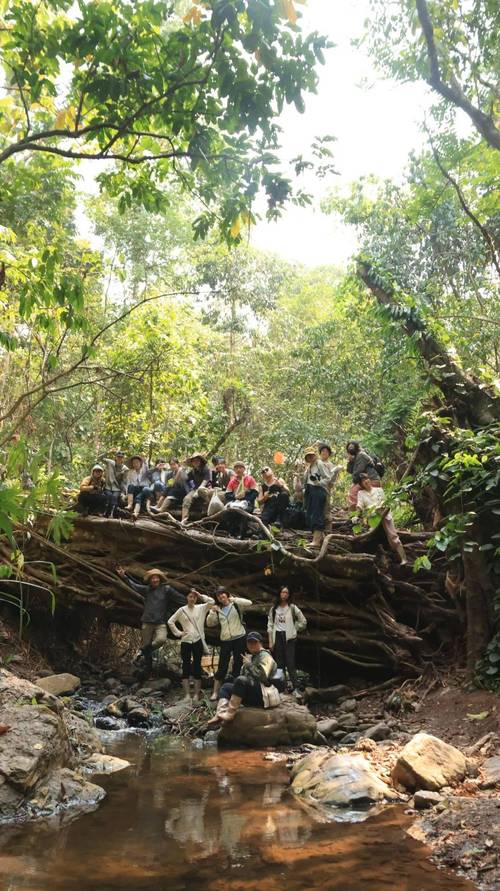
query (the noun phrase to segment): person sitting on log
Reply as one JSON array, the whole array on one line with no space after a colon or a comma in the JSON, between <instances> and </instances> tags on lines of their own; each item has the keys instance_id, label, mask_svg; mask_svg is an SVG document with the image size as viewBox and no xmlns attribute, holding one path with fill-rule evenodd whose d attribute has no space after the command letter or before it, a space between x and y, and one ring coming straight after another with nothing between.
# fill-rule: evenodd
<instances>
[{"instance_id":1,"label":"person sitting on log","mask_svg":"<svg viewBox=\"0 0 500 891\"><path fill-rule=\"evenodd\" d=\"M243 461L235 461L233 465L234 471L234 475L229 482L225 494L225 498L228 509L234 508L238 508L249 514L253 513L256 500L258 496L258 488L255 478L250 474L246 473L246 467ZM243 538L247 527L247 521L246 517L238 517L237 521L231 516L230 529L238 538Z\"/></svg>"},{"instance_id":2,"label":"person sitting on log","mask_svg":"<svg viewBox=\"0 0 500 891\"><path fill-rule=\"evenodd\" d=\"M406 553L397 532L391 512L384 505L385 494L381 486L374 487L372 479L365 473L361 473L359 477L360 490L357 496L357 507L362 510L373 508L381 511L381 522L384 529L390 546L393 551L399 555L401 564L406 564L407 560Z\"/></svg>"},{"instance_id":3,"label":"person sitting on log","mask_svg":"<svg viewBox=\"0 0 500 891\"><path fill-rule=\"evenodd\" d=\"M156 513L161 513L169 511L174 507L181 506L183 500L190 490L188 484L188 473L185 467L182 466L178 458L172 457L169 461L169 470L166 475L166 494L159 496L156 507L151 506L151 512Z\"/></svg>"},{"instance_id":4,"label":"person sitting on log","mask_svg":"<svg viewBox=\"0 0 500 891\"><path fill-rule=\"evenodd\" d=\"M350 508L356 508L358 494L360 490L360 474L367 474L372 481L372 486L376 488L381 486L381 480L373 459L360 445L359 441L349 441L346 446L348 456L347 471L352 474L352 484L349 490L348 497L348 503Z\"/></svg>"},{"instance_id":5,"label":"person sitting on log","mask_svg":"<svg viewBox=\"0 0 500 891\"><path fill-rule=\"evenodd\" d=\"M148 675L152 673L153 661L153 653L164 645L167 639L167 621L177 608L186 604L186 597L167 583L167 579L162 571L155 568L147 571L144 575L142 584L135 581L120 565L115 568L118 575L125 580L135 591L144 596L145 600L143 613L141 618L142 640L142 647L135 660L136 664L143 662Z\"/></svg>"},{"instance_id":6,"label":"person sitting on log","mask_svg":"<svg viewBox=\"0 0 500 891\"><path fill-rule=\"evenodd\" d=\"M167 492L167 488L166 484L167 478L167 463L165 458L158 458L153 468L148 470L148 484L137 497L136 506L133 511L138 515L142 506L149 514L151 511L151 502L165 496Z\"/></svg>"},{"instance_id":7,"label":"person sitting on log","mask_svg":"<svg viewBox=\"0 0 500 891\"><path fill-rule=\"evenodd\" d=\"M182 685L186 701L190 699L190 676L194 678L194 691L193 700L198 702L201 698L201 662L204 652L209 652L205 640L204 626L208 611L215 602L213 598L202 594L193 588L188 592L186 605L179 608L168 620L168 627L174 636L181 639L182 679ZM182 632L177 628L178 624L182 628Z\"/></svg>"},{"instance_id":8,"label":"person sitting on log","mask_svg":"<svg viewBox=\"0 0 500 891\"><path fill-rule=\"evenodd\" d=\"M183 500L181 521L185 526L189 521L189 515L192 504L197 499L203 499L203 503L208 503L210 497L211 483L211 472L205 456L202 453L198 452L190 456L187 461L190 469L187 475L187 480L190 490Z\"/></svg>"},{"instance_id":9,"label":"person sitting on log","mask_svg":"<svg viewBox=\"0 0 500 891\"><path fill-rule=\"evenodd\" d=\"M280 590L274 605L269 611L267 628L269 639L270 650L273 654L279 668L287 671L293 690L297 685L296 662L296 644L298 632L304 631L308 625L304 615L297 605L293 602L288 586L283 586Z\"/></svg>"},{"instance_id":10,"label":"person sitting on log","mask_svg":"<svg viewBox=\"0 0 500 891\"><path fill-rule=\"evenodd\" d=\"M114 460L104 455L98 457L98 461L105 465L105 492L107 499L106 516L110 517L114 517L118 510L126 493L128 468L125 462L125 453L120 450L116 450Z\"/></svg>"},{"instance_id":11,"label":"person sitting on log","mask_svg":"<svg viewBox=\"0 0 500 891\"><path fill-rule=\"evenodd\" d=\"M92 468L91 475L84 478L81 483L77 501L77 505L81 510L84 515L95 514L103 515L106 511L108 502L105 492L104 468L100 465L96 463Z\"/></svg>"},{"instance_id":12,"label":"person sitting on log","mask_svg":"<svg viewBox=\"0 0 500 891\"><path fill-rule=\"evenodd\" d=\"M274 523L275 525L283 526L284 515L288 508L290 503L290 496L288 488L284 480L276 476L270 467L266 466L261 470L262 480L259 489L258 504L259 502L261 520L267 527Z\"/></svg>"},{"instance_id":13,"label":"person sitting on log","mask_svg":"<svg viewBox=\"0 0 500 891\"><path fill-rule=\"evenodd\" d=\"M211 473L212 477L212 487L215 489L221 489L224 493L227 488L230 481L234 475L234 471L227 467L225 458L221 456L217 455L212 458L213 469Z\"/></svg>"},{"instance_id":14,"label":"person sitting on log","mask_svg":"<svg viewBox=\"0 0 500 891\"><path fill-rule=\"evenodd\" d=\"M342 465L334 465L331 461L332 449L327 443L323 442L318 445L318 450L319 456L329 474L329 480L327 494L327 498L325 504L325 530L328 534L332 529L331 496L334 485L342 468Z\"/></svg>"},{"instance_id":15,"label":"person sitting on log","mask_svg":"<svg viewBox=\"0 0 500 891\"><path fill-rule=\"evenodd\" d=\"M216 593L216 604L210 611L207 618L207 627L220 627L220 651L218 668L215 675L213 692L210 698L214 702L218 697L222 681L226 678L231 656L233 660L232 673L236 676L240 673L245 646L246 629L243 623L243 612L246 607L251 606L252 601L245 598L231 596L224 586L220 586Z\"/></svg>"},{"instance_id":16,"label":"person sitting on log","mask_svg":"<svg viewBox=\"0 0 500 891\"><path fill-rule=\"evenodd\" d=\"M206 725L232 721L241 705L256 708L271 708L280 705L280 693L273 683L273 678L277 669L276 663L270 653L264 648L262 635L257 632L250 632L246 638L246 646L249 653L244 655L241 673L234 681L228 681L221 686L220 696L215 715Z\"/></svg>"},{"instance_id":17,"label":"person sitting on log","mask_svg":"<svg viewBox=\"0 0 500 891\"><path fill-rule=\"evenodd\" d=\"M129 469L127 476L127 510L133 513L134 520L139 515L141 505L138 499L149 482L148 471L148 465L143 455L133 455L127 462Z\"/></svg>"},{"instance_id":18,"label":"person sitting on log","mask_svg":"<svg viewBox=\"0 0 500 891\"><path fill-rule=\"evenodd\" d=\"M308 448L303 455L306 466L304 477L304 501L307 525L313 533L312 548L320 548L324 539L325 517L325 505L327 498L330 476L329 472L318 456L315 448Z\"/></svg>"}]
</instances>

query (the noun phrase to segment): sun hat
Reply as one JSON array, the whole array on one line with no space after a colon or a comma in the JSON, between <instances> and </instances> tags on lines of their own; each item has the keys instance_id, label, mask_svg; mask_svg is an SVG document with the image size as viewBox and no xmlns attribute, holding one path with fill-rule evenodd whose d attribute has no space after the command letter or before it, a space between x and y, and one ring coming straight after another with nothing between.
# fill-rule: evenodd
<instances>
[{"instance_id":1,"label":"sun hat","mask_svg":"<svg viewBox=\"0 0 500 891\"><path fill-rule=\"evenodd\" d=\"M156 568L154 568L145 572L143 579L145 581L149 581L152 576L159 576L161 579L166 580L166 577L162 571Z\"/></svg>"}]
</instances>

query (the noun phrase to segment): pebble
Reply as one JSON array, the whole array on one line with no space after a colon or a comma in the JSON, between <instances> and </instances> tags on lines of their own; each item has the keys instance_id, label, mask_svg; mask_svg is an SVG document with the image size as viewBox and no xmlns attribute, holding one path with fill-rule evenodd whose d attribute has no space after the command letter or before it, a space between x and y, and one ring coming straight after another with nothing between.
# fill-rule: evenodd
<instances>
[{"instance_id":1,"label":"pebble","mask_svg":"<svg viewBox=\"0 0 500 891\"><path fill-rule=\"evenodd\" d=\"M420 790L414 793L414 807L418 810L428 809L440 803L443 799L439 792L423 790Z\"/></svg>"}]
</instances>

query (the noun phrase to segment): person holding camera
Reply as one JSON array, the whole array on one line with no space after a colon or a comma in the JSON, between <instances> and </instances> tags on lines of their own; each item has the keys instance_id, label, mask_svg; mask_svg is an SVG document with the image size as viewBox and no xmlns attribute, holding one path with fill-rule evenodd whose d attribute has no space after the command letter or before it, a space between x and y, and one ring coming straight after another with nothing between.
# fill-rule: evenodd
<instances>
[{"instance_id":1,"label":"person holding camera","mask_svg":"<svg viewBox=\"0 0 500 891\"><path fill-rule=\"evenodd\" d=\"M306 468L304 474L304 502L307 525L313 533L313 537L311 547L317 549L321 547L324 538L325 520L325 506L328 496L330 481L330 474L324 463L319 457L315 448L305 449L304 458Z\"/></svg>"}]
</instances>

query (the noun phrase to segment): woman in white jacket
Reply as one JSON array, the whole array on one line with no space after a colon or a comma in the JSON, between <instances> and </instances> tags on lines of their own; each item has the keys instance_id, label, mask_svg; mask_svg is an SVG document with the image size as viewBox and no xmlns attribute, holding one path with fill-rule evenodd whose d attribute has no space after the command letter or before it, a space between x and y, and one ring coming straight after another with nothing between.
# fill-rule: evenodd
<instances>
[{"instance_id":1,"label":"woman in white jacket","mask_svg":"<svg viewBox=\"0 0 500 891\"><path fill-rule=\"evenodd\" d=\"M214 701L218 700L221 684L227 676L231 655L233 660L232 673L236 678L241 672L243 656L246 651L246 631L243 621L243 612L246 607L251 606L252 601L246 598L231 596L223 585L216 592L216 605L211 609L207 619L207 627L220 627L220 652L218 669L215 675L214 688L210 700Z\"/></svg>"},{"instance_id":2,"label":"woman in white jacket","mask_svg":"<svg viewBox=\"0 0 500 891\"><path fill-rule=\"evenodd\" d=\"M269 644L279 669L287 670L293 689L297 686L296 665L296 646L297 634L307 628L307 621L301 610L292 601L291 595L288 586L283 586L280 590L275 603L269 612L267 629L269 637Z\"/></svg>"},{"instance_id":3,"label":"woman in white jacket","mask_svg":"<svg viewBox=\"0 0 500 891\"><path fill-rule=\"evenodd\" d=\"M168 625L173 635L181 640L182 676L182 684L186 700L190 698L190 676L194 677L194 700L198 701L201 697L201 660L206 647L204 628L206 616L214 602L213 598L199 593L194 588L188 592L186 605L179 608L168 620ZM182 628L180 632L178 626Z\"/></svg>"}]
</instances>

